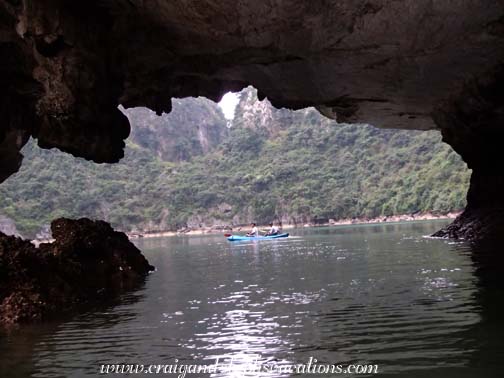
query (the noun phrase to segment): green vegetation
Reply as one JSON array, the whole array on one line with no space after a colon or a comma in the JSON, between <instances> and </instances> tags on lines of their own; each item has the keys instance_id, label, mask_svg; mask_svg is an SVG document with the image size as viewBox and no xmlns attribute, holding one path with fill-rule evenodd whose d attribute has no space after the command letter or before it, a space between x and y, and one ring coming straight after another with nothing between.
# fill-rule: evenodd
<instances>
[{"instance_id":1,"label":"green vegetation","mask_svg":"<svg viewBox=\"0 0 504 378\"><path fill-rule=\"evenodd\" d=\"M305 222L314 219L368 217L431 211L443 213L464 208L470 171L450 147L442 143L439 133L379 129L363 125L339 125L321 116L313 108L294 112L274 109L266 102L257 102L254 89L243 90L232 129L212 132L223 136L218 146L206 151L193 146L200 153L187 161L166 161L166 156L173 156L164 141L168 132L149 123L149 132L133 132L131 140L127 142L126 156L119 164L99 165L55 151L39 150L32 141L24 149L25 161L20 171L0 186L0 213L14 219L20 232L32 236L42 225L59 216L101 218L124 230L166 230L189 226L270 221L277 218L285 222ZM179 100L178 107L185 107L184 114L199 113L199 119L212 116L215 130L226 126L218 110L207 106L195 108L195 100ZM166 146L159 152L159 143ZM170 142L174 149L180 144ZM146 134L150 144L142 139ZM140 126L133 122L134 129Z\"/></svg>"}]
</instances>

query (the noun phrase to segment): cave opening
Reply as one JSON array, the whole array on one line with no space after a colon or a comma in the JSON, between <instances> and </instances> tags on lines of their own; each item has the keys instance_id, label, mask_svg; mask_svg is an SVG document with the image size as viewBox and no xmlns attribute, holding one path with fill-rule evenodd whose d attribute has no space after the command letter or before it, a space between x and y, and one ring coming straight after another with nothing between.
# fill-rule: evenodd
<instances>
[{"instance_id":1,"label":"cave opening","mask_svg":"<svg viewBox=\"0 0 504 378\"><path fill-rule=\"evenodd\" d=\"M259 100L257 90L250 86L239 92L227 92L217 104L205 98L173 98L170 113L159 116L147 108L119 108L131 124L131 133L126 141L125 156L119 163L98 165L56 150L42 150L31 140L22 151L26 158L19 172L4 182L1 187L0 211L6 231L42 241L51 239L50 222L57 217L102 219L132 236L195 232L218 232L246 227L253 221L265 225L272 221L285 226L321 225L453 217L463 211L470 173L460 158L442 141L439 131L412 131L377 128L361 124L342 124L326 117L313 107L295 110L274 107L267 99Z\"/></svg>"}]
</instances>

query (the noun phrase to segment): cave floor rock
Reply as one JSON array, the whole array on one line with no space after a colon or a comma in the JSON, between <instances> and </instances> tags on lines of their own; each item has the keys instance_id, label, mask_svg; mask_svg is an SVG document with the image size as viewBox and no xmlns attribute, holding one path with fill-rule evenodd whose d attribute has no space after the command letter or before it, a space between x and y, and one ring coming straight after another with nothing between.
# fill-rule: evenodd
<instances>
[{"instance_id":1,"label":"cave floor rock","mask_svg":"<svg viewBox=\"0 0 504 378\"><path fill-rule=\"evenodd\" d=\"M30 241L0 233L0 325L9 325L43 320L67 310L72 310L83 304L101 300L137 286L150 271L154 270L139 250L128 239L124 233L115 231L109 224L103 221L94 221L84 218L76 220L62 218L52 221L51 228L55 242L42 244L37 249Z\"/></svg>"}]
</instances>

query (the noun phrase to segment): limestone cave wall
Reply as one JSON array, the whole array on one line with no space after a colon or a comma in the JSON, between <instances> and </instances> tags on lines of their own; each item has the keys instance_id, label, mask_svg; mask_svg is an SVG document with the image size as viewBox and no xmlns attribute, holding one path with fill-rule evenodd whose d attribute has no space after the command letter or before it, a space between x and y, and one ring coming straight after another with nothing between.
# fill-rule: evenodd
<instances>
[{"instance_id":1,"label":"limestone cave wall","mask_svg":"<svg viewBox=\"0 0 504 378\"><path fill-rule=\"evenodd\" d=\"M366 122L379 127L414 129L440 129L446 142L453 146L473 170L468 210L501 208L500 189L504 180L498 161L502 132L502 85L504 50L504 2L495 0L460 0L442 1L420 0L270 0L220 1L115 0L75 1L53 0L0 0L0 118L0 177L2 181L17 170L23 160L19 151L31 135L42 148L55 148L98 162L116 162L123 156L124 140L129 134L129 123L117 107L147 106L158 113L171 111L171 97L204 96L217 101L226 92L252 85L259 89L259 98L267 97L275 107L299 108L315 105L324 115L344 121Z\"/></svg>"}]
</instances>

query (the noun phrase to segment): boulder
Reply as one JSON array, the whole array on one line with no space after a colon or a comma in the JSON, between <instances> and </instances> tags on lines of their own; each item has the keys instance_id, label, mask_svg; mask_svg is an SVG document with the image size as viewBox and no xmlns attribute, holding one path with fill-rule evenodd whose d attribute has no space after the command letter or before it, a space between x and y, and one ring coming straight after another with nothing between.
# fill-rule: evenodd
<instances>
[{"instance_id":1,"label":"boulder","mask_svg":"<svg viewBox=\"0 0 504 378\"><path fill-rule=\"evenodd\" d=\"M51 229L55 241L51 243L43 243L37 248L29 241L0 233L0 324L14 324L42 320L56 314L74 309L84 304L102 300L138 285L147 274L154 269L135 245L130 242L124 233L115 231L109 224L103 221L93 221L85 218L76 220L61 218L52 222Z\"/></svg>"}]
</instances>

